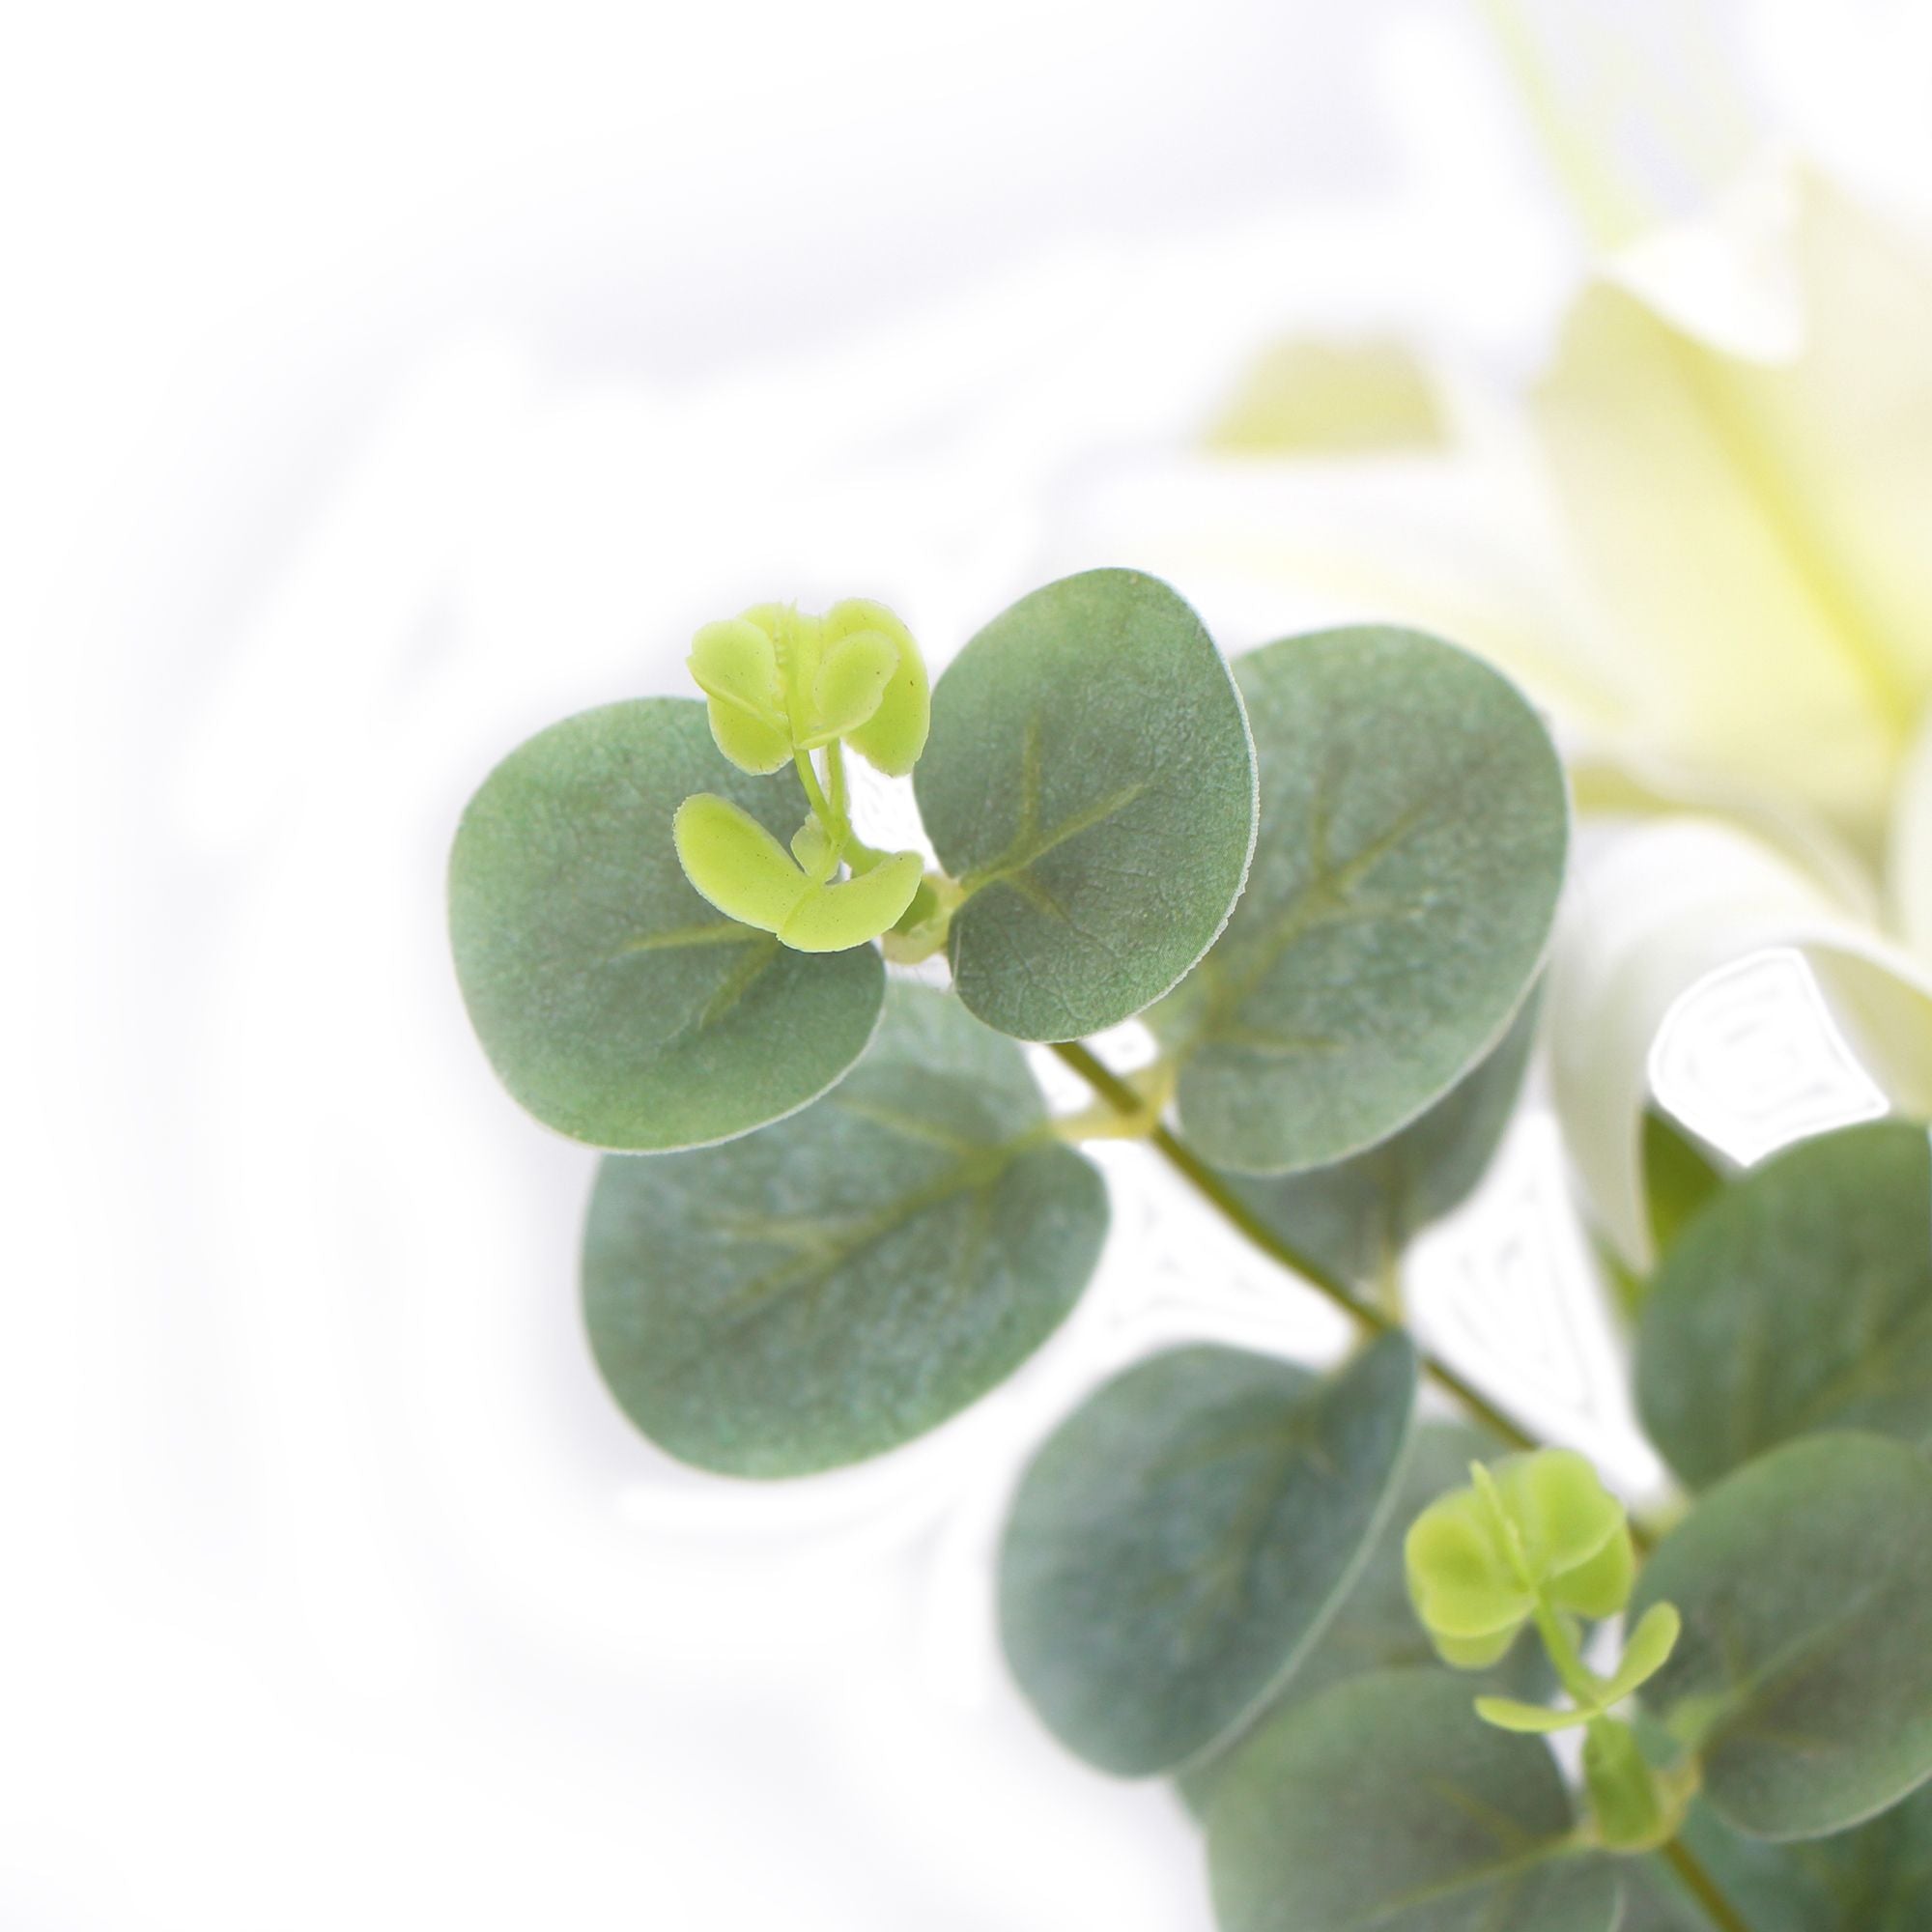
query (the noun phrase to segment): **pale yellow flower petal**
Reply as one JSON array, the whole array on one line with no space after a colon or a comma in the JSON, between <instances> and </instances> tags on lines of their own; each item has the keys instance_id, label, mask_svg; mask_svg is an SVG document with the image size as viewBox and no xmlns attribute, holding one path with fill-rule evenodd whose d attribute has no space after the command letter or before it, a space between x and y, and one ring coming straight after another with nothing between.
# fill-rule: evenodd
<instances>
[{"instance_id":1,"label":"pale yellow flower petal","mask_svg":"<svg viewBox=\"0 0 1932 1932\"><path fill-rule=\"evenodd\" d=\"M1793 363L1769 366L1725 355L1674 328L1626 290L1601 283L1579 300L1533 405L1571 530L1632 669L1648 695L1658 748L1750 786L1802 798L1864 838L1877 837L1907 731L1932 680L1932 551L1923 540L1923 505L1932 499L1932 360L1923 318L1932 311L1932 258L1814 183L1804 184L1793 245L1805 298L1805 349Z\"/></svg>"},{"instance_id":2,"label":"pale yellow flower petal","mask_svg":"<svg viewBox=\"0 0 1932 1932\"><path fill-rule=\"evenodd\" d=\"M1382 338L1338 341L1299 337L1273 344L1251 363L1230 402L1207 436L1207 448L1225 456L1272 457L1426 449L1446 442L1444 414L1423 362L1401 342Z\"/></svg>"},{"instance_id":3,"label":"pale yellow flower petal","mask_svg":"<svg viewBox=\"0 0 1932 1932\"><path fill-rule=\"evenodd\" d=\"M1904 941L1918 952L1932 961L1932 710L1928 710L1897 791L1889 853L1891 909Z\"/></svg>"},{"instance_id":4,"label":"pale yellow flower petal","mask_svg":"<svg viewBox=\"0 0 1932 1932\"><path fill-rule=\"evenodd\" d=\"M1214 634L1236 650L1320 626L1350 622L1397 622L1433 632L1484 656L1562 715L1606 731L1618 729L1630 704L1586 639L1590 621L1557 554L1547 501L1535 497L1529 477L1486 453L1420 451L1371 457L1327 457L1277 462L1197 455L1116 473L1084 496L1068 554L1127 554L1151 571L1183 584Z\"/></svg>"}]
</instances>

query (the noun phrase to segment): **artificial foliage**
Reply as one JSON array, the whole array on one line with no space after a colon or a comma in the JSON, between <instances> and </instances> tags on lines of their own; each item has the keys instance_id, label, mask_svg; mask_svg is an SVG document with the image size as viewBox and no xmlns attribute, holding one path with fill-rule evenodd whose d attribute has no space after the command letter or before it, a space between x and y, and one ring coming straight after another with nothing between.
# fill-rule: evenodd
<instances>
[{"instance_id":1,"label":"artificial foliage","mask_svg":"<svg viewBox=\"0 0 1932 1932\"><path fill-rule=\"evenodd\" d=\"M1360 1343L1341 1363L1304 1364L1203 1341L1129 1363L1054 1428L1017 1482L1000 1554L998 1622L1016 1686L1065 1747L1110 1776L1172 1778L1201 1825L1215 1911L1227 1932L1892 1932L1932 1923L1925 1781L1932 1773L1932 1170L1923 1127L1893 1120L1820 1136L1740 1174L1654 1109L1642 1136L1658 1266L1619 1277L1641 1416L1683 1489L1669 1524L1637 1522L1583 1456L1543 1441L1409 1338L1401 1298L1404 1249L1478 1182L1513 1108L1538 1028L1537 986L1566 872L1570 817L1563 767L1539 715L1502 675L1442 639L1380 626L1279 639L1230 665L1177 591L1138 572L1103 569L1045 585L989 621L930 686L918 643L883 605L759 606L699 631L689 663L699 696L618 701L543 730L487 776L457 829L448 888L453 954L476 1035L510 1093L546 1126L605 1151L583 1244L588 1342L615 1402L644 1435L686 1463L741 1478L797 1478L884 1453L942 1424L1017 1371L1078 1303L1102 1255L1109 1192L1082 1141L1130 1135L1281 1266L1281 1293L1320 1293L1353 1318ZM856 818L848 756L911 785L931 853L872 845ZM1091 1105L1055 1115L1028 1056L1050 1050L1088 1084ZM1140 1015L1157 1049L1125 1071L1090 1037Z\"/></svg>"}]
</instances>

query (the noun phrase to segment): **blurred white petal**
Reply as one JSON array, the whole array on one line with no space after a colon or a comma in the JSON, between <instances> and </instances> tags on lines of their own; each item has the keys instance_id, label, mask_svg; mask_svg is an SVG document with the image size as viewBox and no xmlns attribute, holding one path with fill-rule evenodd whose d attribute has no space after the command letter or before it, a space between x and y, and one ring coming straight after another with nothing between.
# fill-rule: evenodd
<instances>
[{"instance_id":1,"label":"blurred white petal","mask_svg":"<svg viewBox=\"0 0 1932 1932\"><path fill-rule=\"evenodd\" d=\"M1897 792L1889 852L1891 908L1900 934L1915 951L1932 959L1932 710L1928 710Z\"/></svg>"},{"instance_id":2,"label":"blurred white petal","mask_svg":"<svg viewBox=\"0 0 1932 1932\"><path fill-rule=\"evenodd\" d=\"M1649 1094L1651 1050L1676 1004L1713 974L1762 949L1786 946L1804 954L1852 1048L1894 1105L1919 1113L1932 1106L1932 967L1878 936L1866 921L1764 841L1713 818L1660 819L1614 837L1593 862L1583 864L1564 914L1550 974L1548 1022L1554 1097L1586 1197L1608 1238L1634 1266L1647 1266L1652 1257L1644 1208L1639 1148L1640 1119Z\"/></svg>"},{"instance_id":3,"label":"blurred white petal","mask_svg":"<svg viewBox=\"0 0 1932 1932\"><path fill-rule=\"evenodd\" d=\"M1674 328L1623 288L1601 282L1579 300L1534 407L1568 521L1628 664L1649 696L1647 726L1658 748L1748 786L1803 800L1863 838L1878 834L1908 729L1932 681L1932 562L1923 540L1923 505L1932 498L1932 365L1923 327L1932 306L1932 254L1813 180L1803 184L1794 245L1805 300L1804 355L1785 365L1749 364Z\"/></svg>"},{"instance_id":4,"label":"blurred white petal","mask_svg":"<svg viewBox=\"0 0 1932 1932\"><path fill-rule=\"evenodd\" d=\"M1791 246L1797 189L1786 158L1766 151L1692 216L1657 224L1612 255L1604 271L1675 327L1723 352L1756 362L1788 362L1802 351L1804 331L1804 299Z\"/></svg>"},{"instance_id":5,"label":"blurred white petal","mask_svg":"<svg viewBox=\"0 0 1932 1932\"><path fill-rule=\"evenodd\" d=\"M1086 552L1119 554L1185 586L1216 636L1231 648L1248 647L1291 632L1345 622L1400 622L1439 633L1484 654L1571 718L1614 730L1630 703L1607 667L1580 639L1590 621L1537 525L1545 520L1534 497L1465 454L1409 450L1382 458L1331 457L1287 464L1202 455L1122 469L1089 492L1079 506L1078 541Z\"/></svg>"}]
</instances>

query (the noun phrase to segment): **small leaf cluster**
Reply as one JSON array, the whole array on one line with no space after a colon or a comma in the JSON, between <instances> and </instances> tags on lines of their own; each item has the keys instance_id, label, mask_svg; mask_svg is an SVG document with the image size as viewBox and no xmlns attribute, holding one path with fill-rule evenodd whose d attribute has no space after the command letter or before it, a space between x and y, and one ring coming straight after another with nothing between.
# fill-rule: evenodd
<instances>
[{"instance_id":1,"label":"small leaf cluster","mask_svg":"<svg viewBox=\"0 0 1932 1932\"><path fill-rule=\"evenodd\" d=\"M929 699L923 661L908 631L885 606L847 599L820 617L777 605L761 606L697 632L688 663L705 697L710 727L719 750L742 772L767 776L795 765L811 809L785 847L743 805L714 792L697 792L681 803L672 821L677 859L692 885L718 910L804 952L838 952L877 938L907 914L924 869L918 852L877 853L856 838L846 810L842 748L848 746L887 775L904 777L917 762L929 730ZM810 755L827 754L827 782L821 786Z\"/></svg>"},{"instance_id":2,"label":"small leaf cluster","mask_svg":"<svg viewBox=\"0 0 1932 1932\"><path fill-rule=\"evenodd\" d=\"M1572 1705L1558 1709L1499 1694L1476 1697L1477 1717L1504 1731L1535 1735L1585 1727L1584 1768L1598 1833L1605 1844L1628 1849L1662 1843L1675 1832L1682 1811L1652 1773L1633 1731L1611 1714L1663 1667L1681 1633L1681 1618L1669 1603L1653 1604L1631 1634L1620 1661L1606 1677L1588 1669L1579 1652L1577 1619L1607 1619L1625 1610L1636 1577L1635 1554L1624 1506L1605 1488L1587 1460L1572 1451L1549 1449L1510 1457L1492 1468L1471 1463L1471 1487L1439 1497L1418 1516L1406 1534L1405 1555L1411 1600L1440 1657L1456 1669L1481 1670L1494 1663L1532 1623Z\"/></svg>"},{"instance_id":3,"label":"small leaf cluster","mask_svg":"<svg viewBox=\"0 0 1932 1932\"><path fill-rule=\"evenodd\" d=\"M1570 817L1562 767L1540 718L1507 679L1441 639L1377 625L1281 639L1230 663L1178 593L1139 572L1100 569L1043 586L989 620L931 684L907 630L880 604L851 600L817 617L769 604L698 633L690 659L701 698L624 698L540 731L490 773L461 819L448 874L451 943L469 1017L504 1086L546 1126L605 1151L584 1232L581 1289L589 1345L613 1400L651 1444L699 1468L741 1479L799 1479L899 1449L982 1399L1041 1350L1090 1290L1110 1226L1109 1186L1078 1142L1126 1132L1281 1263L1283 1293L1322 1292L1357 1323L1361 1346L1321 1367L1208 1342L1155 1350L1091 1391L1040 1444L1017 1481L1000 1548L999 1631L1018 1690L1066 1747L1114 1776L1173 1778L1201 1821L1223 1932L1606 1932L1718 1924L1726 1932L1895 1932L1925 1924L1932 1696L1932 1165L1923 1129L1889 1120L1817 1138L1739 1175L1656 1114L1645 1133L1660 1265L1619 1284L1633 1328L1638 1412L1684 1492L1669 1534L1646 1533L1580 1454L1546 1447L1410 1340L1402 1296L1406 1247L1477 1186L1507 1125L1536 1042L1538 980L1564 880ZM853 819L845 754L910 782L936 864L868 846ZM1095 1108L1056 1118L1026 1049L1046 1043L1095 1089ZM1086 1042L1138 1014L1159 1057L1128 1080ZM945 987L888 975L888 961L943 957ZM1581 1728L1580 1773L1548 1735Z\"/></svg>"},{"instance_id":4,"label":"small leaf cluster","mask_svg":"<svg viewBox=\"0 0 1932 1932\"><path fill-rule=\"evenodd\" d=\"M1605 1490L1588 1460L1574 1452L1548 1450L1509 1458L1492 1468L1471 1464L1471 1487L1440 1497L1410 1525L1405 1550L1415 1607L1444 1662L1460 1669L1484 1669L1505 1652L1522 1628L1540 1613L1604 1618L1622 1610L1635 1579L1635 1560L1623 1505Z\"/></svg>"}]
</instances>

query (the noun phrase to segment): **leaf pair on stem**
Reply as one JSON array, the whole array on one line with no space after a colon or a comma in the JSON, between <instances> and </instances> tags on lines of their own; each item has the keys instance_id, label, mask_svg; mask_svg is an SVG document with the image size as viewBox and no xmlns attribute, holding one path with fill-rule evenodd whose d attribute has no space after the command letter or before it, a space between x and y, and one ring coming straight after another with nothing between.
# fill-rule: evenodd
<instances>
[{"instance_id":1,"label":"leaf pair on stem","mask_svg":"<svg viewBox=\"0 0 1932 1932\"><path fill-rule=\"evenodd\" d=\"M678 861L693 886L718 910L804 952L836 952L867 943L894 926L913 904L924 868L917 851L882 855L858 839L849 821L842 753L846 744L890 777L909 775L925 744L930 711L926 672L912 636L890 611L867 600L845 600L820 617L769 604L698 631L688 664L706 699L711 731L720 751L742 771L761 777L795 767L811 810L786 846L743 807L715 793L697 792L680 804L672 824ZM823 782L812 757L821 751L826 763Z\"/></svg>"}]
</instances>

